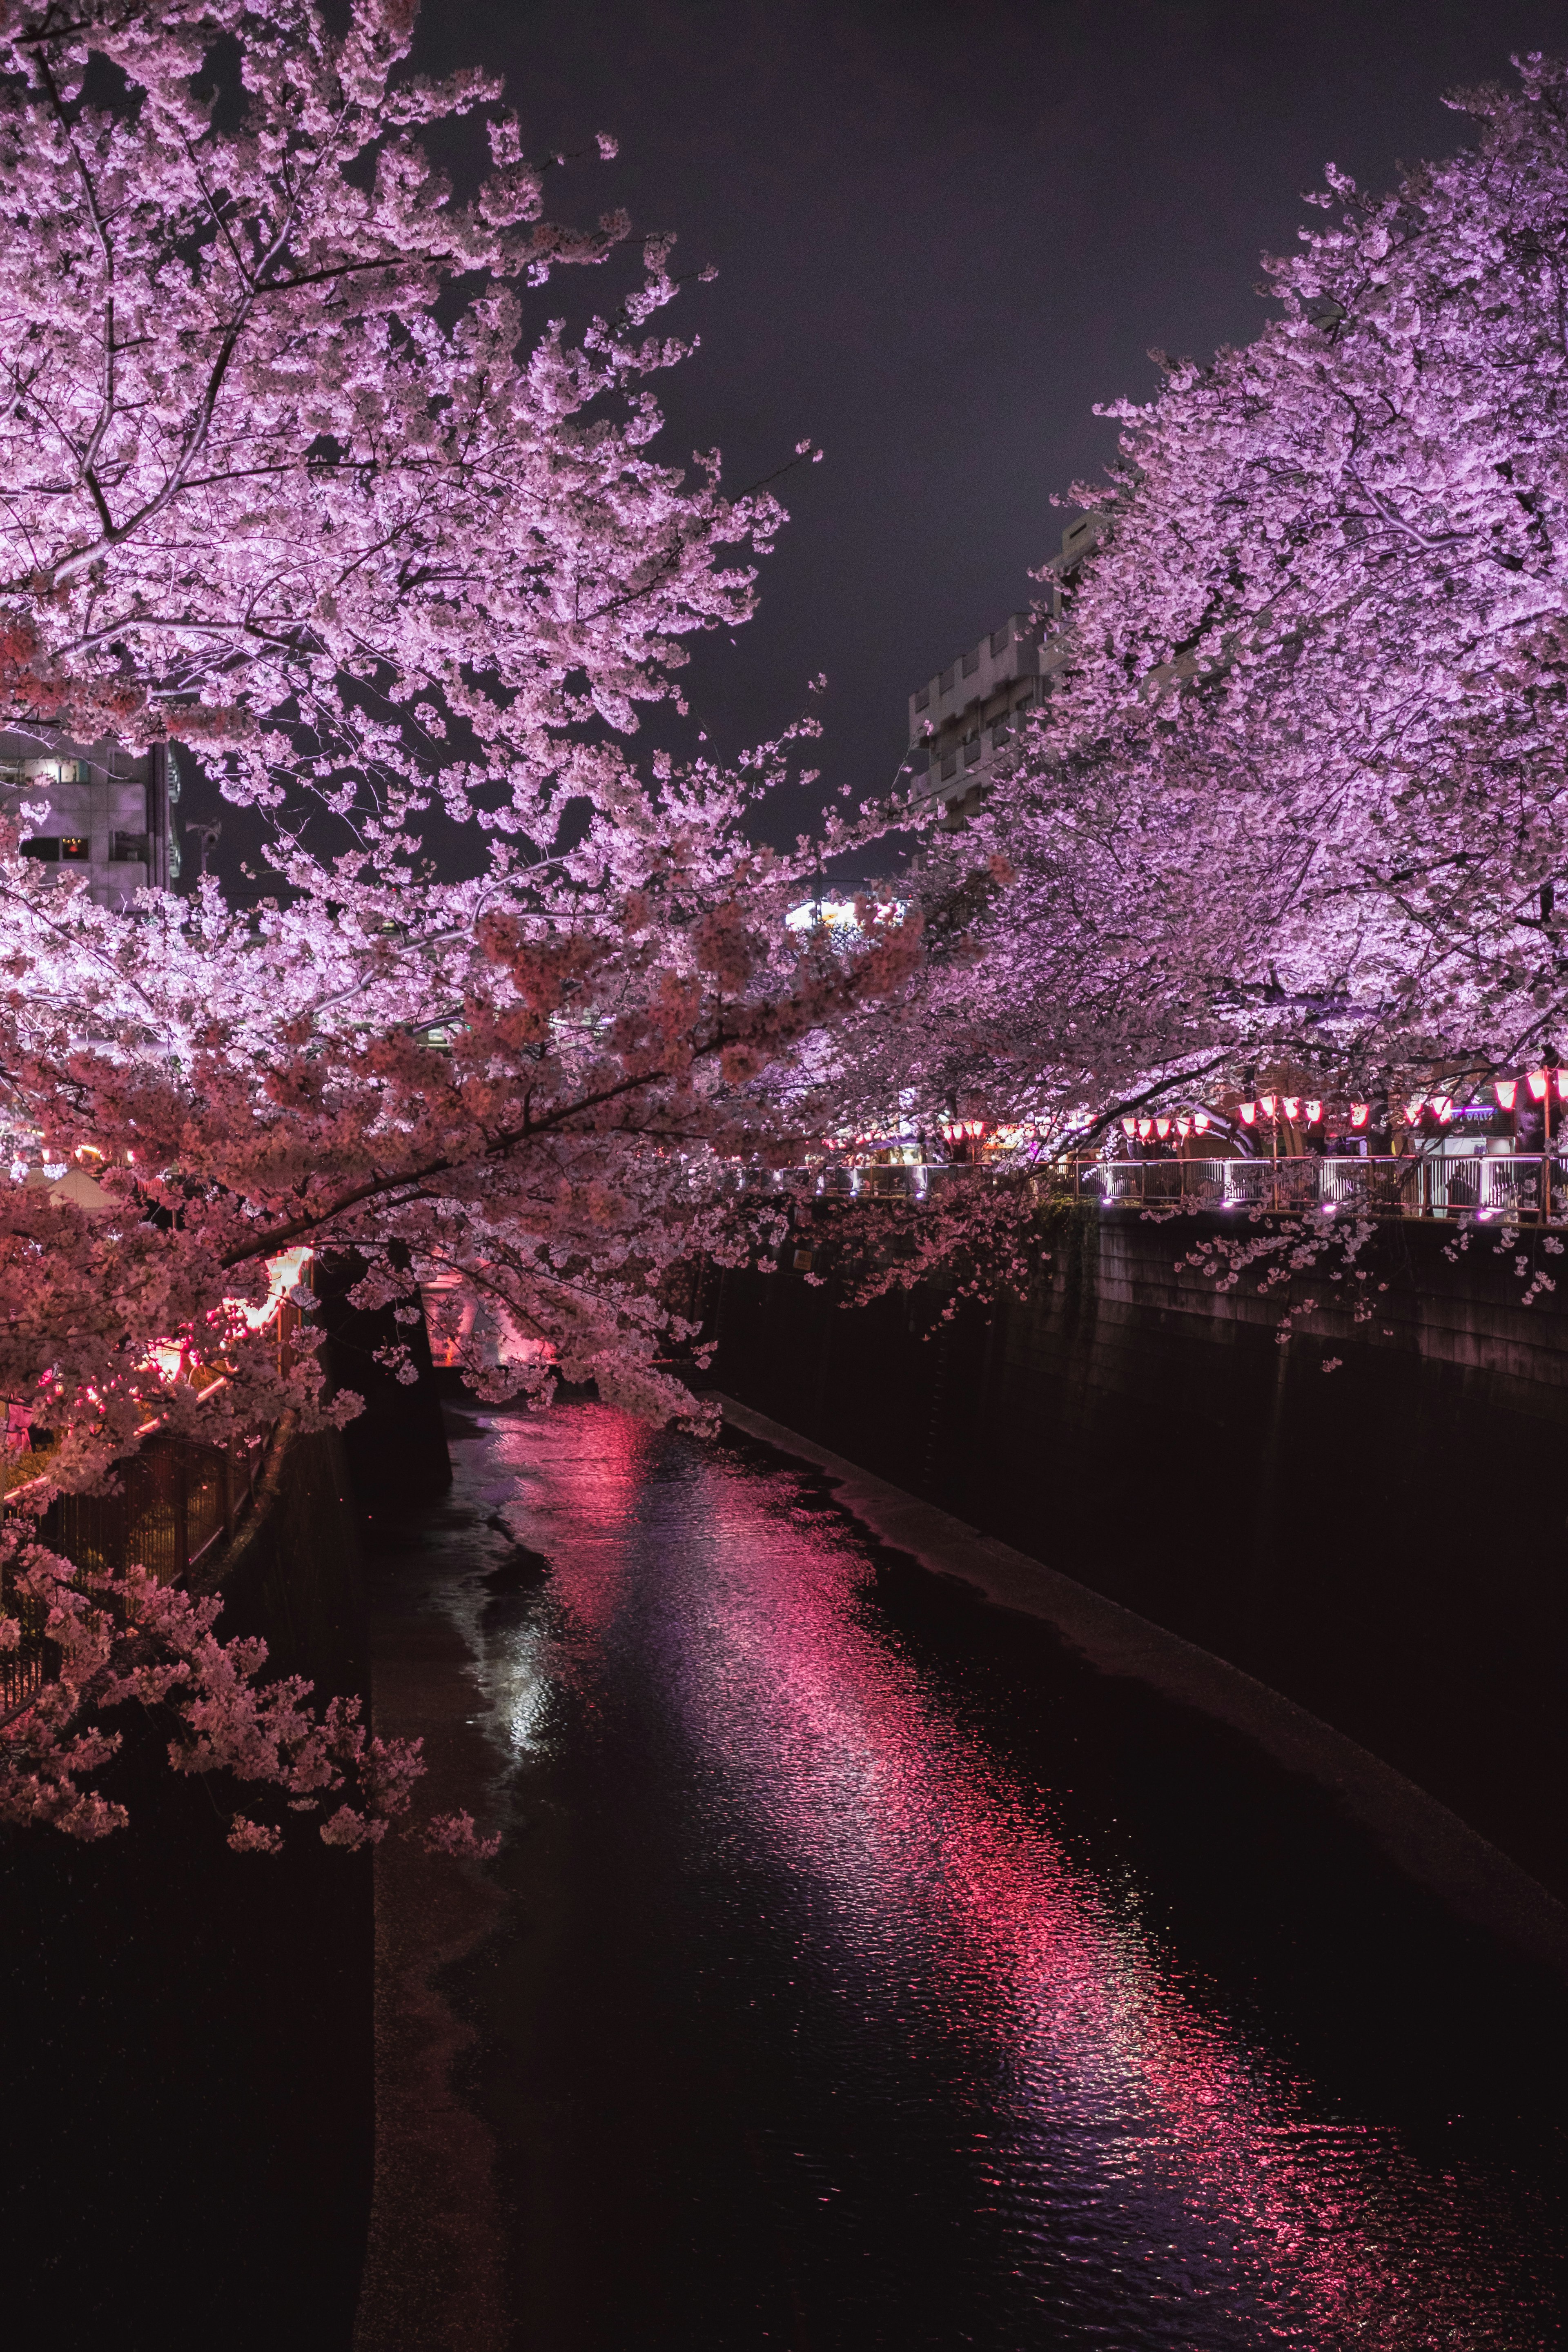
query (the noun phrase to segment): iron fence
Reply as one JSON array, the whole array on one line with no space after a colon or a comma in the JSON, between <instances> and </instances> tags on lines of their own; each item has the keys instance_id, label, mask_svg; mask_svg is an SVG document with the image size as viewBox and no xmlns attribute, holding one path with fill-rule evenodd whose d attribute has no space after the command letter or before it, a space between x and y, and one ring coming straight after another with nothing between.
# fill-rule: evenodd
<instances>
[{"instance_id":1,"label":"iron fence","mask_svg":"<svg viewBox=\"0 0 1568 2352\"><path fill-rule=\"evenodd\" d=\"M1105 1202L1289 1212L1312 1208L1386 1216L1481 1217L1485 1220L1568 1216L1568 1152L1542 1155L1424 1152L1392 1156L1177 1159L1140 1160L1061 1160L1034 1163L873 1165L736 1171L727 1188L744 1196L859 1200L880 1199L930 1201L951 1187L1025 1175L1043 1197L1066 1195Z\"/></svg>"},{"instance_id":2,"label":"iron fence","mask_svg":"<svg viewBox=\"0 0 1568 2352\"><path fill-rule=\"evenodd\" d=\"M142 1566L160 1582L178 1583L220 1538L232 1534L237 1514L250 1496L263 1448L259 1437L228 1448L153 1433L136 1454L117 1465L117 1491L100 1495L60 1495L39 1517L37 1540L86 1574L121 1574L133 1564ZM28 1703L58 1668L58 1649L47 1639L41 1606L16 1590L15 1569L8 1564L0 1570L0 1612L18 1623L20 1647L0 1652L0 1719ZM123 1630L123 1611L115 1611Z\"/></svg>"},{"instance_id":3,"label":"iron fence","mask_svg":"<svg viewBox=\"0 0 1568 2352\"><path fill-rule=\"evenodd\" d=\"M1219 1208L1291 1211L1312 1209L1381 1216L1478 1217L1489 1221L1568 1213L1568 1156L1425 1152L1400 1156L1103 1161L1079 1163L1058 1178L1082 1198L1153 1204L1167 1202Z\"/></svg>"}]
</instances>

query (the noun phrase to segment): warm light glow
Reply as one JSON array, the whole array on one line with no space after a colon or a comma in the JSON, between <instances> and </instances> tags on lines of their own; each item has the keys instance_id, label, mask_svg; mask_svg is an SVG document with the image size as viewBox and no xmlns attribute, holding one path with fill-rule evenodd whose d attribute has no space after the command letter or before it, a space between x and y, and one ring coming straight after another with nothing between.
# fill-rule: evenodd
<instances>
[{"instance_id":1,"label":"warm light glow","mask_svg":"<svg viewBox=\"0 0 1568 2352\"><path fill-rule=\"evenodd\" d=\"M1321 1123L1322 1117L1322 1105L1321 1101L1310 1099L1305 1105L1306 1119L1309 1127Z\"/></svg>"},{"instance_id":2,"label":"warm light glow","mask_svg":"<svg viewBox=\"0 0 1568 2352\"><path fill-rule=\"evenodd\" d=\"M1300 1118L1300 1098L1294 1097L1285 1097L1283 1105L1285 1119L1293 1124Z\"/></svg>"},{"instance_id":3,"label":"warm light glow","mask_svg":"<svg viewBox=\"0 0 1568 2352\"><path fill-rule=\"evenodd\" d=\"M1265 1094L1258 1098L1258 1107L1267 1118L1271 1118L1275 1116L1278 1098L1272 1094Z\"/></svg>"},{"instance_id":4,"label":"warm light glow","mask_svg":"<svg viewBox=\"0 0 1568 2352\"><path fill-rule=\"evenodd\" d=\"M1146 1139L1152 1135L1153 1129L1153 1120L1149 1118L1142 1118L1138 1122L1138 1133L1141 1139Z\"/></svg>"},{"instance_id":5,"label":"warm light glow","mask_svg":"<svg viewBox=\"0 0 1568 2352\"><path fill-rule=\"evenodd\" d=\"M267 1259L268 1287L266 1300L258 1307L230 1298L224 1303L243 1317L248 1328L253 1332L261 1329L277 1315L288 1293L297 1286L313 1256L313 1250L302 1245Z\"/></svg>"},{"instance_id":6,"label":"warm light glow","mask_svg":"<svg viewBox=\"0 0 1568 2352\"><path fill-rule=\"evenodd\" d=\"M1500 1107L1504 1112L1512 1112L1514 1108L1518 1082L1514 1077L1494 1081L1494 1088Z\"/></svg>"},{"instance_id":7,"label":"warm light glow","mask_svg":"<svg viewBox=\"0 0 1568 2352\"><path fill-rule=\"evenodd\" d=\"M1439 1096L1433 1098L1432 1106L1440 1123L1447 1123L1452 1118L1454 1108L1451 1098L1445 1096Z\"/></svg>"},{"instance_id":8,"label":"warm light glow","mask_svg":"<svg viewBox=\"0 0 1568 2352\"><path fill-rule=\"evenodd\" d=\"M1194 1114L1194 1124L1195 1130L1199 1133L1204 1133L1208 1130L1210 1124L1210 1118L1206 1112L1200 1110Z\"/></svg>"},{"instance_id":9,"label":"warm light glow","mask_svg":"<svg viewBox=\"0 0 1568 2352\"><path fill-rule=\"evenodd\" d=\"M1414 1097L1406 1104L1406 1116L1412 1125L1419 1120L1425 1101L1425 1097Z\"/></svg>"},{"instance_id":10,"label":"warm light glow","mask_svg":"<svg viewBox=\"0 0 1568 2352\"><path fill-rule=\"evenodd\" d=\"M1558 1097L1561 1101L1568 1101L1568 1070L1560 1067L1556 1074Z\"/></svg>"},{"instance_id":11,"label":"warm light glow","mask_svg":"<svg viewBox=\"0 0 1568 2352\"><path fill-rule=\"evenodd\" d=\"M1351 1125L1353 1129L1359 1129L1366 1127L1370 1114L1370 1106L1364 1103L1352 1103L1351 1107Z\"/></svg>"},{"instance_id":12,"label":"warm light glow","mask_svg":"<svg viewBox=\"0 0 1568 2352\"><path fill-rule=\"evenodd\" d=\"M1184 1139L1191 1131L1193 1123L1190 1118L1184 1116L1177 1116L1175 1122L1176 1132L1179 1138Z\"/></svg>"},{"instance_id":13,"label":"warm light glow","mask_svg":"<svg viewBox=\"0 0 1568 2352\"><path fill-rule=\"evenodd\" d=\"M1258 1106L1254 1101L1239 1105L1239 1116L1244 1125L1250 1127L1255 1123Z\"/></svg>"},{"instance_id":14,"label":"warm light glow","mask_svg":"<svg viewBox=\"0 0 1568 2352\"><path fill-rule=\"evenodd\" d=\"M1128 1116L1122 1118L1121 1123L1127 1136L1131 1139L1136 1131L1137 1122L1134 1117Z\"/></svg>"},{"instance_id":15,"label":"warm light glow","mask_svg":"<svg viewBox=\"0 0 1568 2352\"><path fill-rule=\"evenodd\" d=\"M1538 1102L1543 1101L1548 1092L1549 1074L1544 1068L1529 1073L1528 1085L1531 1097Z\"/></svg>"},{"instance_id":16,"label":"warm light glow","mask_svg":"<svg viewBox=\"0 0 1568 2352\"><path fill-rule=\"evenodd\" d=\"M1168 1117L1157 1117L1154 1123L1156 1134L1161 1140L1166 1139L1170 1133L1172 1121Z\"/></svg>"}]
</instances>

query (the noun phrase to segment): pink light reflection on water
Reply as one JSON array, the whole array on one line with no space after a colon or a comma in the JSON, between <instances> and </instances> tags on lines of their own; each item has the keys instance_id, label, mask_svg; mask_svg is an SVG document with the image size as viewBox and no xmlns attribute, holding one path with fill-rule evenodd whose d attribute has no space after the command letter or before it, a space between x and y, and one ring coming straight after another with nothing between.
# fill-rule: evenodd
<instances>
[{"instance_id":1,"label":"pink light reflection on water","mask_svg":"<svg viewBox=\"0 0 1568 2352\"><path fill-rule=\"evenodd\" d=\"M791 1510L795 1482L696 1453L683 1483L648 1484L657 1439L617 1413L580 1407L497 1435L502 1455L531 1469L527 1537L554 1559L553 1596L579 1636L603 1642L644 1603L647 1527L665 1509L679 1513L677 1643L668 1660L670 1693L689 1740L745 1799L752 1833L832 1911L833 1929L888 1995L869 2030L897 2033L912 1977L928 1979L919 2032L989 2074L977 2087L1007 2127L975 2161L975 2184L1003 2214L1017 2263L1040 2262L1040 2203L1079 2204L1115 2265L1156 2264L1140 2293L1200 2298L1214 2323L1268 2325L1269 2340L1327 2347L1527 2347L1510 2326L1506 2261L1489 2258L1476 2216L1487 2204L1485 2183L1426 2173L1390 2129L1314 2120L1305 2087L1258 2063L1232 2027L1202 2015L1139 1920L1137 1889L1098 1882L1053 1834L1036 1792L1014 1784L982 1739L967 1731L863 1599L865 1560L816 1515Z\"/></svg>"}]
</instances>

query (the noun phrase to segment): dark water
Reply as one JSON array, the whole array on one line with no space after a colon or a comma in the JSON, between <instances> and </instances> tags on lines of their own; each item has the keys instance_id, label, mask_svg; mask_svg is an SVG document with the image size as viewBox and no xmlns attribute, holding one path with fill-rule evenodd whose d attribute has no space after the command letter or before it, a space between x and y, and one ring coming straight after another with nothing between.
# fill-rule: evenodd
<instances>
[{"instance_id":1,"label":"dark water","mask_svg":"<svg viewBox=\"0 0 1568 2352\"><path fill-rule=\"evenodd\" d=\"M498 1873L510 1898L504 1927L446 1987L480 2032L466 2086L500 2145L517 2343L537 2352L1076 2347L1547 2347L1563 2340L1565 2160L1558 1995L1384 1865L1324 1794L1281 1773L1222 1728L1074 1663L1045 1628L974 1602L858 1540L815 1475L755 1447L705 1449L593 1405L496 1418L454 1448L458 1485L398 1577L438 1594L470 1640L511 1822Z\"/></svg>"}]
</instances>

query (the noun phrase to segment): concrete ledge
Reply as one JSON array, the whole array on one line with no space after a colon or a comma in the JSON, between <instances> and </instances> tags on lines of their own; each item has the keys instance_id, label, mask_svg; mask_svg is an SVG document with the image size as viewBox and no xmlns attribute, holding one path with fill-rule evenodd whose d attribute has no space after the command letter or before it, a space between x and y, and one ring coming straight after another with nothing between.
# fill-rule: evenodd
<instances>
[{"instance_id":1,"label":"concrete ledge","mask_svg":"<svg viewBox=\"0 0 1568 2352\"><path fill-rule=\"evenodd\" d=\"M727 1424L827 1474L842 1507L877 1539L913 1558L928 1572L963 1581L996 1605L1044 1620L1101 1673L1131 1677L1242 1733L1275 1762L1327 1790L1398 1868L1444 1899L1460 1916L1495 1934L1531 1959L1568 1978L1568 1910L1534 1879L1443 1804L1380 1758L1247 1673L721 1393L716 1397Z\"/></svg>"}]
</instances>

